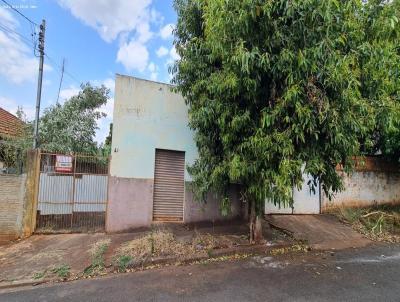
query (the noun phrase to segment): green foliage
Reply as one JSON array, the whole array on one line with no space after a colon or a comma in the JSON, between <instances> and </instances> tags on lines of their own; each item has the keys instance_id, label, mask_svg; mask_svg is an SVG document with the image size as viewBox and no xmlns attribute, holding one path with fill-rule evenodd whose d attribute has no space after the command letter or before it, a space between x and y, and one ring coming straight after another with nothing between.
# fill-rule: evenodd
<instances>
[{"instance_id":1,"label":"green foliage","mask_svg":"<svg viewBox=\"0 0 400 302\"><path fill-rule=\"evenodd\" d=\"M69 277L70 275L70 266L66 264L63 264L63 265L56 267L51 270L52 273L57 274L58 277L64 279Z\"/></svg>"},{"instance_id":2,"label":"green foliage","mask_svg":"<svg viewBox=\"0 0 400 302\"><path fill-rule=\"evenodd\" d=\"M18 107L16 115L20 120L20 122L17 122L14 127L17 129L17 136L0 137L0 161L3 162L8 169L11 173L18 172L16 173L22 172L23 168L23 164L26 158L26 153L28 149L32 148L33 140L33 130L32 123L28 121L22 107Z\"/></svg>"},{"instance_id":3,"label":"green foliage","mask_svg":"<svg viewBox=\"0 0 400 302\"><path fill-rule=\"evenodd\" d=\"M33 275L33 279L36 280L44 278L47 272L47 270L42 271L44 272L35 272Z\"/></svg>"},{"instance_id":4,"label":"green foliage","mask_svg":"<svg viewBox=\"0 0 400 302\"><path fill-rule=\"evenodd\" d=\"M111 149L112 137L113 123L110 123L109 128L109 133L105 140L105 146L109 146Z\"/></svg>"},{"instance_id":5,"label":"green foliage","mask_svg":"<svg viewBox=\"0 0 400 302\"><path fill-rule=\"evenodd\" d=\"M343 208L335 209L331 212L339 217L339 219L351 224L357 230L368 236L370 238L374 240L393 242L399 242L400 238L400 205L376 205L368 208Z\"/></svg>"},{"instance_id":6,"label":"green foliage","mask_svg":"<svg viewBox=\"0 0 400 302\"><path fill-rule=\"evenodd\" d=\"M100 144L98 149L99 156L107 157L111 155L111 149L112 137L112 133L113 123L110 123L109 128L109 133L107 137L105 138L105 142Z\"/></svg>"},{"instance_id":7,"label":"green foliage","mask_svg":"<svg viewBox=\"0 0 400 302\"><path fill-rule=\"evenodd\" d=\"M94 275L98 273L104 269L105 265L105 261L104 256L109 246L109 242L107 241L101 241L94 243L91 252L91 264L87 267L84 270L84 274L87 275Z\"/></svg>"},{"instance_id":8,"label":"green foliage","mask_svg":"<svg viewBox=\"0 0 400 302\"><path fill-rule=\"evenodd\" d=\"M350 171L353 165L352 156L359 154L361 150L371 150L374 145L373 134L387 128L387 123L399 123L390 112L398 103L398 63L392 55L398 56L397 27L398 1L369 1L303 0L290 1L244 0L175 0L178 21L175 31L175 46L181 58L172 69L177 90L183 95L189 107L190 126L195 130L195 139L199 152L199 159L188 170L193 176L196 196L204 199L206 192L213 189L220 193L225 207L229 183L240 183L245 200L256 203L256 212L261 213L265 199L286 206L292 205L292 188L301 186L303 171L313 176L310 186L313 190L318 180L322 183L323 189L328 196L344 187L335 170L336 164L343 164L345 171ZM379 114L385 115L390 121L378 128Z\"/></svg>"},{"instance_id":9,"label":"green foliage","mask_svg":"<svg viewBox=\"0 0 400 302\"><path fill-rule=\"evenodd\" d=\"M133 258L129 255L122 255L118 257L117 260L118 271L121 272L125 272L128 267L132 262Z\"/></svg>"},{"instance_id":10,"label":"green foliage","mask_svg":"<svg viewBox=\"0 0 400 302\"><path fill-rule=\"evenodd\" d=\"M400 27L399 23L400 15L400 1L396 0L390 2L375 0L367 2L363 8L363 25L365 29L364 41L358 46L360 67L362 67L361 81L361 92L363 97L369 101L373 109L374 123L374 127L370 132L370 136L373 144L370 148L364 146L363 151L366 153L382 152L382 154L396 160L400 160L400 48Z\"/></svg>"},{"instance_id":11,"label":"green foliage","mask_svg":"<svg viewBox=\"0 0 400 302\"><path fill-rule=\"evenodd\" d=\"M81 90L78 95L72 97L63 104L58 103L45 109L42 117L40 120L40 148L47 151L66 153L72 152L97 153L97 145L94 139L97 128L97 120L106 115L98 110L102 105L106 104L109 97L109 89L103 86L99 87L93 87L88 83L81 86Z\"/></svg>"}]
</instances>

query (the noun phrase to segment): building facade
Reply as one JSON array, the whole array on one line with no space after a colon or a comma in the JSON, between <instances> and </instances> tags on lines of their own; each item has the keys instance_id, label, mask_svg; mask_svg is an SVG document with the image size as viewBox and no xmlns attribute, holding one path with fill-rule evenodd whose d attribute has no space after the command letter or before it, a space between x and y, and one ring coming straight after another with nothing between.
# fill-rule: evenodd
<instances>
[{"instance_id":1,"label":"building facade","mask_svg":"<svg viewBox=\"0 0 400 302\"><path fill-rule=\"evenodd\" d=\"M182 97L178 94L172 91L172 86L164 84L117 74L116 78L111 157L106 225L106 231L111 232L124 231L135 228L148 226L157 221L174 221L188 223L203 221L214 221L233 218L242 215L243 209L237 187L232 186L230 193L232 202L230 215L223 217L220 213L218 196L210 192L206 203L195 201L191 188L191 177L187 170L187 166L192 164L198 155L192 132L188 126L188 109Z\"/></svg>"}]
</instances>

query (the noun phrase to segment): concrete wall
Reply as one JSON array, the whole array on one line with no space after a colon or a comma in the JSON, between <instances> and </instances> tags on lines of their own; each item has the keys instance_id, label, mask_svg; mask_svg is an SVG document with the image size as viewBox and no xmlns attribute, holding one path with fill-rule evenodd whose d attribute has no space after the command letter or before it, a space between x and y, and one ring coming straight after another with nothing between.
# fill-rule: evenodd
<instances>
[{"instance_id":1,"label":"concrete wall","mask_svg":"<svg viewBox=\"0 0 400 302\"><path fill-rule=\"evenodd\" d=\"M109 194L109 201L107 209L106 230L110 232L122 231L137 227L148 226L152 223L153 193L155 154L157 148L185 152L185 165L191 165L197 156L197 150L193 138L193 133L188 126L188 109L180 95L172 92L170 85L135 78L127 76L117 75L116 80L113 122L112 157L110 165ZM218 202L211 198L205 209L194 203L189 191L185 188L184 222L191 222L205 220L217 220L224 219L218 212ZM186 169L184 178L187 185L192 180ZM241 203L237 200L233 209L234 214Z\"/></svg>"},{"instance_id":2,"label":"concrete wall","mask_svg":"<svg viewBox=\"0 0 400 302\"><path fill-rule=\"evenodd\" d=\"M359 207L376 205L381 204L400 204L400 172L382 171L357 171L348 176L344 172L340 172L344 182L345 190L335 194L334 198L330 201L323 193L321 202L322 206L322 211L326 211L333 207L338 207L342 206L347 207Z\"/></svg>"},{"instance_id":3,"label":"concrete wall","mask_svg":"<svg viewBox=\"0 0 400 302\"><path fill-rule=\"evenodd\" d=\"M320 208L320 193L319 186L315 187L315 192L311 192L307 182L313 179L309 176L304 173L303 178L304 182L301 188L293 188L293 208L289 207L284 208L283 206L281 207L270 202L265 202L265 213L268 214L319 214L321 209Z\"/></svg>"},{"instance_id":4,"label":"concrete wall","mask_svg":"<svg viewBox=\"0 0 400 302\"><path fill-rule=\"evenodd\" d=\"M11 240L15 239L21 236L22 232L22 224L24 208L24 201L25 187L26 175L12 175L0 174L0 241Z\"/></svg>"},{"instance_id":5,"label":"concrete wall","mask_svg":"<svg viewBox=\"0 0 400 302\"><path fill-rule=\"evenodd\" d=\"M329 200L324 193L317 190L315 194L310 191L307 184L308 178L304 176L304 182L300 191L294 188L293 193L294 204L293 208L280 208L270 203L265 204L265 214L315 214L321 212L325 212L332 208L339 207L364 207L383 204L400 204L400 168L399 164L375 157L356 158L356 166L353 173L349 175L343 172L342 168L338 166L337 171L342 178L345 190L335 194L333 199Z\"/></svg>"},{"instance_id":6,"label":"concrete wall","mask_svg":"<svg viewBox=\"0 0 400 302\"><path fill-rule=\"evenodd\" d=\"M195 200L193 192L191 188L191 183L187 182L185 185L185 193L184 216L184 220L187 222L200 222L205 220L212 221L220 221L233 219L244 216L244 207L240 199L240 195L239 186L235 185L232 185L229 192L229 197L232 202L231 204L230 213L226 216L222 216L220 208L219 198L217 195L210 192L207 197L206 203L200 202Z\"/></svg>"}]
</instances>

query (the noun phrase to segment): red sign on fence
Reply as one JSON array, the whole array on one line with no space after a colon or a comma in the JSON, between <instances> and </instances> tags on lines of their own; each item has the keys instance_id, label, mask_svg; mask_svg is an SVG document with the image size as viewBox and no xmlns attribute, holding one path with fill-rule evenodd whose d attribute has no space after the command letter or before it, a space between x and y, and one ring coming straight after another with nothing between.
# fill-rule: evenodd
<instances>
[{"instance_id":1,"label":"red sign on fence","mask_svg":"<svg viewBox=\"0 0 400 302\"><path fill-rule=\"evenodd\" d=\"M72 156L62 155L56 155L56 159L55 170L57 172L72 172L73 168L72 165L73 161L73 157Z\"/></svg>"}]
</instances>

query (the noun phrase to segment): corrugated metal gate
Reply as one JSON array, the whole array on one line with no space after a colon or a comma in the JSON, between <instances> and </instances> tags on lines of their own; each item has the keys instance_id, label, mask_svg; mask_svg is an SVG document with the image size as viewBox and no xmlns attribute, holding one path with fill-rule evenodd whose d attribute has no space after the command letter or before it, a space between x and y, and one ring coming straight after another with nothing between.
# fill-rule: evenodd
<instances>
[{"instance_id":1,"label":"corrugated metal gate","mask_svg":"<svg viewBox=\"0 0 400 302\"><path fill-rule=\"evenodd\" d=\"M104 231L105 225L105 217L107 201L108 174L109 158L79 154L67 155L48 153L40 153L40 166L38 196L38 203L36 225L36 232L71 232Z\"/></svg>"},{"instance_id":2,"label":"corrugated metal gate","mask_svg":"<svg viewBox=\"0 0 400 302\"><path fill-rule=\"evenodd\" d=\"M158 221L183 221L184 182L184 176L185 154L184 152L166 150L156 149L155 160L154 194L153 201L153 220Z\"/></svg>"}]
</instances>

